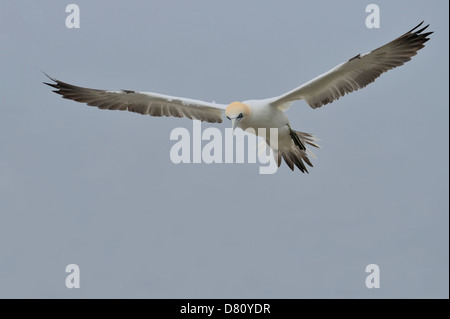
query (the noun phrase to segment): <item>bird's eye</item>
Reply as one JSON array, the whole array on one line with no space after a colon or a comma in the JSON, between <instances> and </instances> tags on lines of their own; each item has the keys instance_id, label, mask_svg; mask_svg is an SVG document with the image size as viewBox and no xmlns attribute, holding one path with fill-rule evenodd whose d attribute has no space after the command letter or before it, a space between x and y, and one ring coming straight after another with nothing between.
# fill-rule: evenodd
<instances>
[{"instance_id":1,"label":"bird's eye","mask_svg":"<svg viewBox=\"0 0 450 319\"><path fill-rule=\"evenodd\" d=\"M242 118L243 116L243 114L241 112L238 116L238 118Z\"/></svg>"}]
</instances>

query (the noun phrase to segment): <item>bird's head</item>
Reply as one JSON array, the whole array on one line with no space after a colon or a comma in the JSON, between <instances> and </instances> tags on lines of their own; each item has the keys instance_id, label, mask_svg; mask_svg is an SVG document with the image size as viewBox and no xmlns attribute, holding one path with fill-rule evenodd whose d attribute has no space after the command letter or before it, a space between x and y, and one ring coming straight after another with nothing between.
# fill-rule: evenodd
<instances>
[{"instance_id":1,"label":"bird's head","mask_svg":"<svg viewBox=\"0 0 450 319\"><path fill-rule=\"evenodd\" d=\"M232 127L233 131L234 131L236 127L241 127L240 124L243 119L250 114L250 110L251 111L249 106L241 102L234 102L230 104L226 107L225 113L226 117L232 122Z\"/></svg>"}]
</instances>

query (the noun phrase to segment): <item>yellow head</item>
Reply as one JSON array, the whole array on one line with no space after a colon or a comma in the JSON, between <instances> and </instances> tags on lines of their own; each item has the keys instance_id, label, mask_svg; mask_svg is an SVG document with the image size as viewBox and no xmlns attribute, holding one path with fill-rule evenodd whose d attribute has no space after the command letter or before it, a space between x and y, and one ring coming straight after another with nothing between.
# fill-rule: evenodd
<instances>
[{"instance_id":1,"label":"yellow head","mask_svg":"<svg viewBox=\"0 0 450 319\"><path fill-rule=\"evenodd\" d=\"M232 121L232 124L233 132L236 127L239 127L239 123L244 117L250 115L251 111L249 106L241 102L234 102L230 104L229 104L225 111L225 113L226 117Z\"/></svg>"}]
</instances>

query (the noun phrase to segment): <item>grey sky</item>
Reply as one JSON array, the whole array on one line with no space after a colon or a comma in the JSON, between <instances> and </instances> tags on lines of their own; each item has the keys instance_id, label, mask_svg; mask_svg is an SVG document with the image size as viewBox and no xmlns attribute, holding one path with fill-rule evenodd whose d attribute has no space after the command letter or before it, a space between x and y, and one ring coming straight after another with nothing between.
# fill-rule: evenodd
<instances>
[{"instance_id":1,"label":"grey sky","mask_svg":"<svg viewBox=\"0 0 450 319\"><path fill-rule=\"evenodd\" d=\"M251 298L332 298L449 297L449 202L448 1L376 1L381 10L381 29L365 28L365 1L82 1L0 1L0 70L1 78L0 123L0 297L50 297ZM61 80L92 88L141 90L224 103L280 95L359 53L370 51L411 29L422 20L431 24L432 38L411 62L386 74L368 87L314 111L303 101L297 102L288 110L293 129L313 133L322 140L309 175L290 171L284 163L276 175L258 175L258 164L175 165L169 159L171 129L179 127L193 128L188 119L153 118L130 113L103 111L60 98L40 82L47 80L41 70ZM65 28L65 6L71 2L81 6L81 29ZM74 262L81 267L81 289L65 288L65 266ZM381 289L365 288L365 266L374 263L381 267ZM231 124L226 121L217 127L223 129Z\"/></svg>"}]
</instances>

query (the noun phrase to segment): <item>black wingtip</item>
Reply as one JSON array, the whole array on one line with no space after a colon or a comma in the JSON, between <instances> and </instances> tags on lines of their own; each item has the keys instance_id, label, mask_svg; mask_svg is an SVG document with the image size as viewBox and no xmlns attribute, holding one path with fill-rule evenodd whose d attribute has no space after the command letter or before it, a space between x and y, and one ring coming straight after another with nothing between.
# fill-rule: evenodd
<instances>
[{"instance_id":1,"label":"black wingtip","mask_svg":"<svg viewBox=\"0 0 450 319\"><path fill-rule=\"evenodd\" d=\"M59 81L55 78L54 78L43 71L40 71L51 80L55 82L57 82ZM46 84L48 83L42 82Z\"/></svg>"},{"instance_id":2,"label":"black wingtip","mask_svg":"<svg viewBox=\"0 0 450 319\"><path fill-rule=\"evenodd\" d=\"M415 31L415 33L420 34L421 33L429 27L429 24L427 25L421 29L417 31Z\"/></svg>"},{"instance_id":3,"label":"black wingtip","mask_svg":"<svg viewBox=\"0 0 450 319\"><path fill-rule=\"evenodd\" d=\"M54 88L59 89L59 86L57 84L45 82L42 82L42 83Z\"/></svg>"},{"instance_id":4,"label":"black wingtip","mask_svg":"<svg viewBox=\"0 0 450 319\"><path fill-rule=\"evenodd\" d=\"M51 81L56 82L54 83L42 82L42 83L51 87L55 89L57 89L52 91L52 92L59 94L60 94L60 82L56 79L50 76L46 73L43 71L41 71L44 75L48 77Z\"/></svg>"},{"instance_id":5,"label":"black wingtip","mask_svg":"<svg viewBox=\"0 0 450 319\"><path fill-rule=\"evenodd\" d=\"M423 21L420 23L415 27L406 33L411 33L420 34L430 26L430 24L428 24L422 28L418 30L417 29L422 26L422 24L425 22ZM429 32L431 33L423 34L427 36L428 35L433 33L434 32Z\"/></svg>"},{"instance_id":6,"label":"black wingtip","mask_svg":"<svg viewBox=\"0 0 450 319\"><path fill-rule=\"evenodd\" d=\"M424 22L424 20L421 20L423 21L419 23L419 24L409 31L406 33L411 33L412 32L421 26Z\"/></svg>"}]
</instances>

